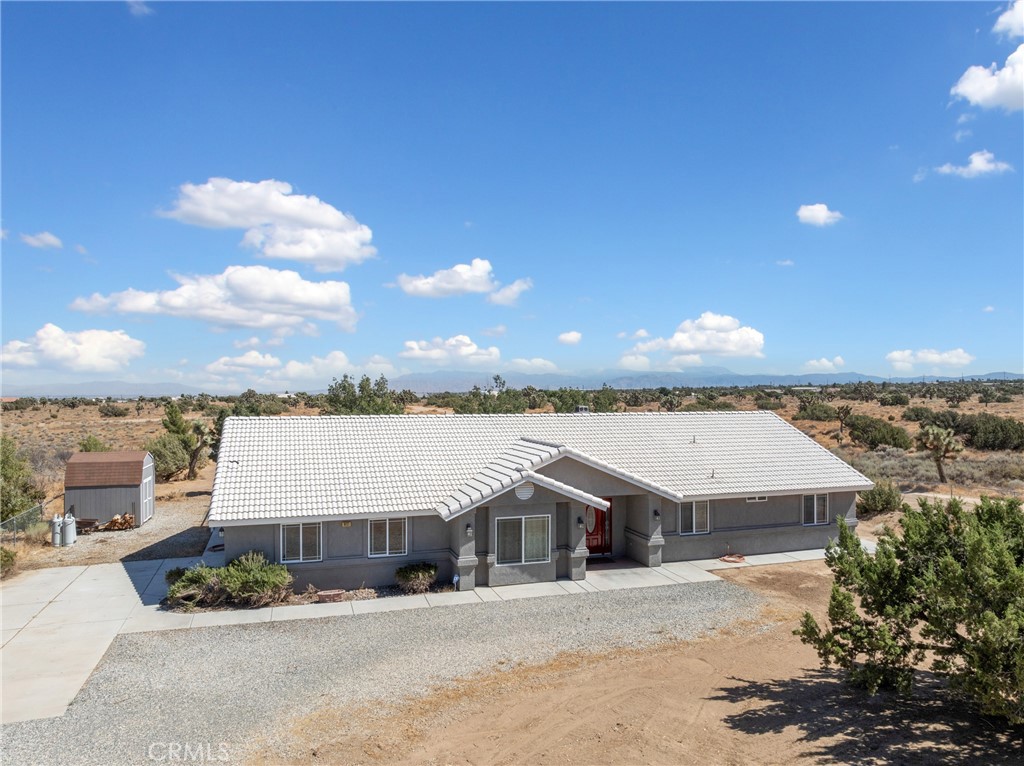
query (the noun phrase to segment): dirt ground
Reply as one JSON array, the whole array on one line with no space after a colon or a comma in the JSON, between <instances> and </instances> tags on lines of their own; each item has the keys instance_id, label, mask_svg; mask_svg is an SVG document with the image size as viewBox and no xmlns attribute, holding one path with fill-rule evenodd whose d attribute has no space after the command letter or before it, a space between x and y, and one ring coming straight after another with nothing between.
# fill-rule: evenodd
<instances>
[{"instance_id":1,"label":"dirt ground","mask_svg":"<svg viewBox=\"0 0 1024 766\"><path fill-rule=\"evenodd\" d=\"M196 479L156 485L154 518L137 529L93 533L79 536L72 546L54 548L48 544L20 543L16 546L18 570L63 566L87 565L128 561L197 556L202 555L210 536L210 529L204 523L210 503L215 467L212 462L204 468ZM48 541L49 537L47 530L42 536Z\"/></svg>"},{"instance_id":2,"label":"dirt ground","mask_svg":"<svg viewBox=\"0 0 1024 766\"><path fill-rule=\"evenodd\" d=\"M926 680L913 699L897 700L883 694L872 698L845 686L836 672L821 670L816 654L791 634L805 608L821 617L826 607L832 577L823 561L728 570L722 576L764 594L769 600L758 623L743 623L695 642L665 644L646 650L583 656L562 656L546 664L470 678L421 698L382 708L322 710L310 716L278 723L275 739L284 735L286 751L265 751L256 743L254 762L266 764L676 764L727 765L816 763L901 764L957 763L1019 764L1024 728L1008 730L946 701Z\"/></svg>"}]
</instances>

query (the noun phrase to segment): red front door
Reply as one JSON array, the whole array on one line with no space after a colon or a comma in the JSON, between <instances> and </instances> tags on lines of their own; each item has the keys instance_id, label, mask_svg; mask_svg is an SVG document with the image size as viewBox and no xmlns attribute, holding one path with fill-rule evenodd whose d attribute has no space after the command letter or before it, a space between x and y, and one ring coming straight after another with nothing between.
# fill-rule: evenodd
<instances>
[{"instance_id":1,"label":"red front door","mask_svg":"<svg viewBox=\"0 0 1024 766\"><path fill-rule=\"evenodd\" d=\"M592 506L587 506L585 511L586 533L586 544L590 555L610 554L612 550L612 515L611 498L602 498L609 503L609 508L605 510Z\"/></svg>"}]
</instances>

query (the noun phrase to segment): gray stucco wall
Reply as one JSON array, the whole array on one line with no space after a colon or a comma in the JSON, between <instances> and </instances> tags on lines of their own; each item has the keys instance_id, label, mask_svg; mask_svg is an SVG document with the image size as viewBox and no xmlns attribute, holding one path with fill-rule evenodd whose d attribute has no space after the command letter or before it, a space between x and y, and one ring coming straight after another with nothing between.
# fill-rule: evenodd
<instances>
[{"instance_id":1,"label":"gray stucco wall","mask_svg":"<svg viewBox=\"0 0 1024 766\"><path fill-rule=\"evenodd\" d=\"M438 582L451 581L455 568L450 547L451 529L439 516L407 517L407 554L403 556L369 557L368 521L364 519L322 521L322 560L315 562L294 562L287 565L294 577L296 590L304 589L308 583L322 589L393 586L395 570L408 563L426 561L438 564ZM279 562L281 553L281 526L276 524L225 527L224 531L225 559L230 561L251 550L262 551L269 561Z\"/></svg>"},{"instance_id":2,"label":"gray stucco wall","mask_svg":"<svg viewBox=\"0 0 1024 766\"><path fill-rule=\"evenodd\" d=\"M750 555L824 547L836 534L835 519L842 516L849 525L856 525L855 501L856 492L829 493L829 517L827 525L804 526L802 522L803 495L770 497L764 502L746 502L745 498L710 501L710 533L699 535L675 535L676 523L672 525L673 533L664 532L663 562L719 557L729 552Z\"/></svg>"}]
</instances>

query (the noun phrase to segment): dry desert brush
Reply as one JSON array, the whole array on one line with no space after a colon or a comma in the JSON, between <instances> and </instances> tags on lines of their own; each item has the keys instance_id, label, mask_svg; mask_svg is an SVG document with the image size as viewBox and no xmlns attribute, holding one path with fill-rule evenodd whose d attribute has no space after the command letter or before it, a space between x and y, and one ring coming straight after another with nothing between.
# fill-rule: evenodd
<instances>
[{"instance_id":1,"label":"dry desert brush","mask_svg":"<svg viewBox=\"0 0 1024 766\"><path fill-rule=\"evenodd\" d=\"M404 593L411 594L427 593L436 581L437 575L437 565L429 562L419 562L406 565L397 569L395 575L399 587Z\"/></svg>"},{"instance_id":2,"label":"dry desert brush","mask_svg":"<svg viewBox=\"0 0 1024 766\"><path fill-rule=\"evenodd\" d=\"M826 560L835 577L828 609L828 624L823 630L808 612L796 634L815 648L824 664L843 668L849 681L873 693L884 687L905 695L913 690L915 671L926 666L946 681L950 692L976 706L982 714L1002 717L1015 724L1024 723L1024 514L1020 500L984 498L973 512L966 511L956 498L945 503L921 501L918 509L907 509L897 530L885 529L873 556L864 551L855 533L840 521L838 542L829 545Z\"/></svg>"},{"instance_id":3,"label":"dry desert brush","mask_svg":"<svg viewBox=\"0 0 1024 766\"><path fill-rule=\"evenodd\" d=\"M268 563L262 553L250 551L223 567L209 567L202 564L189 568L182 573L175 572L177 578L168 589L167 601L170 607L186 610L201 607L237 606L247 608L256 608L288 602L293 596L292 586L293 578L284 565Z\"/></svg>"}]
</instances>

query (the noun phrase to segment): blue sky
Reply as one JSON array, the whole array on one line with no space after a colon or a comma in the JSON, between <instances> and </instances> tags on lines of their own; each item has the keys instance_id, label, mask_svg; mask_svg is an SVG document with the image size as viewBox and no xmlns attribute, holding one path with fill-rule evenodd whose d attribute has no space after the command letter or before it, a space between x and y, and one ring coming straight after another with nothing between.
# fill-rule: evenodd
<instances>
[{"instance_id":1,"label":"blue sky","mask_svg":"<svg viewBox=\"0 0 1024 766\"><path fill-rule=\"evenodd\" d=\"M335 376L438 370L520 371L671 370L710 366L765 373L852 371L884 375L965 374L1024 369L1024 3L513 4L2 3L3 375L7 385L95 380L178 381L210 390L315 390Z\"/></svg>"}]
</instances>

